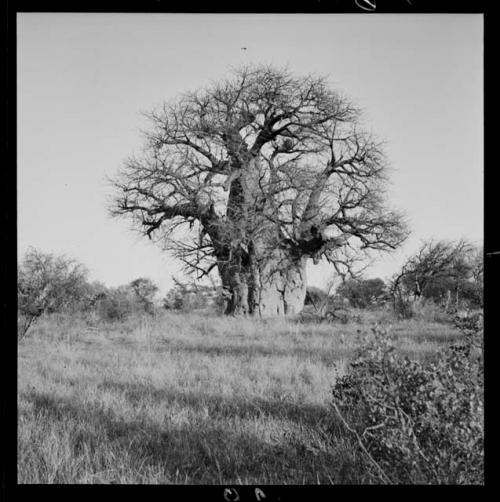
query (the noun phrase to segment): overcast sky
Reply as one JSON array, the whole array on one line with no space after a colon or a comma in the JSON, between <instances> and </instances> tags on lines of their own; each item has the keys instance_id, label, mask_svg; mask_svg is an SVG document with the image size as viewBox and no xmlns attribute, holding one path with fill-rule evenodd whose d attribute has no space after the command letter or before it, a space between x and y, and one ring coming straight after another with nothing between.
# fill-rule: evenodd
<instances>
[{"instance_id":1,"label":"overcast sky","mask_svg":"<svg viewBox=\"0 0 500 502\"><path fill-rule=\"evenodd\" d=\"M18 13L17 105L18 109L18 256L22 256L28 246L74 257L88 266L92 278L115 286L145 275L156 281L164 292L172 286L171 274L181 277L179 263L130 230L128 222L107 216L107 203L111 190L104 179L113 175L126 158L142 145L140 130L147 125L140 113L186 90L191 90L227 75L229 68L248 63L287 64L296 75L312 73L329 76L332 86L347 92L364 110L366 121L373 131L388 144L386 150L392 166L391 183L388 196L390 204L405 211L413 232L411 238L394 254L377 258L367 275L388 278L425 238L457 239L463 237L479 243L483 234L483 15L369 15L171 14L84 14ZM324 287L332 273L327 266L309 267L309 283Z\"/></svg>"}]
</instances>

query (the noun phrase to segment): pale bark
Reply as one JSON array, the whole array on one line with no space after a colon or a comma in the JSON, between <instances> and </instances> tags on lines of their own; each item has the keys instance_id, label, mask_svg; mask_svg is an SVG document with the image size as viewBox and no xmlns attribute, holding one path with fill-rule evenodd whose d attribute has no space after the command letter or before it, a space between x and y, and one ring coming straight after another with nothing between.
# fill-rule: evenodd
<instances>
[{"instance_id":1,"label":"pale bark","mask_svg":"<svg viewBox=\"0 0 500 502\"><path fill-rule=\"evenodd\" d=\"M287 269L283 272L271 282L263 285L259 307L260 316L287 315L300 313L303 308L306 294L306 260L303 259L298 262L290 262Z\"/></svg>"},{"instance_id":2,"label":"pale bark","mask_svg":"<svg viewBox=\"0 0 500 502\"><path fill-rule=\"evenodd\" d=\"M306 259L292 260L280 251L276 251L260 268L254 263L244 267L239 264L220 267L223 286L230 294L226 309L226 314L245 315L255 315L263 317L280 316L299 313L303 309L306 292Z\"/></svg>"}]
</instances>

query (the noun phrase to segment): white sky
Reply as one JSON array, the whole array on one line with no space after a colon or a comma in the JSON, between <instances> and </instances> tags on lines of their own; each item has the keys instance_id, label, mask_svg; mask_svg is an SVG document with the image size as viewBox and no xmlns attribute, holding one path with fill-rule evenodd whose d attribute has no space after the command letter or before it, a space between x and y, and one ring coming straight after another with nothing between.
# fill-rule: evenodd
<instances>
[{"instance_id":1,"label":"white sky","mask_svg":"<svg viewBox=\"0 0 500 502\"><path fill-rule=\"evenodd\" d=\"M425 238L457 239L464 237L480 243L483 232L483 15L287 14L79 14L18 14L18 86L18 257L31 245L48 252L69 254L89 267L92 278L115 286L145 275L158 282L163 293L172 286L171 274L181 277L179 264L147 240L130 231L127 221L109 218L106 211L110 188L104 177L113 175L126 158L143 144L139 129L147 125L141 114L167 99L225 76L230 68L247 63L287 64L296 75L314 73L329 76L333 86L345 91L365 110L365 118L371 129L387 143L387 153L393 168L389 197L390 204L406 212L413 234L398 252L378 258L366 275L385 278L391 275ZM333 272L326 266L309 267L309 284L325 286Z\"/></svg>"}]
</instances>

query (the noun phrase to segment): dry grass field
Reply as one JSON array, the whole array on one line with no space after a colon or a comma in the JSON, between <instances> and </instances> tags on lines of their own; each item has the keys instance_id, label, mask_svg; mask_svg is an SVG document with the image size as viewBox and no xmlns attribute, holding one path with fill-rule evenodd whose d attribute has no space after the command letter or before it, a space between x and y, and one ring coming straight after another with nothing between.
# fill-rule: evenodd
<instances>
[{"instance_id":1,"label":"dry grass field","mask_svg":"<svg viewBox=\"0 0 500 502\"><path fill-rule=\"evenodd\" d=\"M331 389L337 375L345 372L358 340L357 335L376 321L386 324L397 337L399 350L411 357L428 358L442 345L461 335L451 326L443 323L418 321L392 321L383 314L367 313L357 323L339 324L298 323L291 320L253 320L220 317L207 313L179 314L164 312L153 318L140 318L90 329L83 320L58 316L42 319L19 345L18 376L18 483L307 484L364 483L363 473L358 469L351 438L335 420L329 405Z\"/></svg>"}]
</instances>

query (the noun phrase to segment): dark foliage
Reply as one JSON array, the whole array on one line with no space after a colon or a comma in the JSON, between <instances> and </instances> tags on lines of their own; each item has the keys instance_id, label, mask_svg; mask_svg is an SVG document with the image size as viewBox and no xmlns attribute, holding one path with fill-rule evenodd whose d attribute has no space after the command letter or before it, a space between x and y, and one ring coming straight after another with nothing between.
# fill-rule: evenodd
<instances>
[{"instance_id":1,"label":"dark foliage","mask_svg":"<svg viewBox=\"0 0 500 502\"><path fill-rule=\"evenodd\" d=\"M383 280L379 278L372 279L365 279L367 280L353 279L347 280L341 284L337 290L337 295L348 300L351 306L358 308L365 308L379 304L386 299L387 294L385 284Z\"/></svg>"},{"instance_id":2,"label":"dark foliage","mask_svg":"<svg viewBox=\"0 0 500 502\"><path fill-rule=\"evenodd\" d=\"M482 316L478 315L457 321L463 333L463 339L440 353L435 362L423 363L396 356L394 345L387 333L379 328L374 328L371 339L367 338L351 365L351 372L338 380L333 390L333 405L336 415L347 429L356 439L360 454L365 460L366 470L372 482L396 484L482 484L484 480L484 381Z\"/></svg>"}]
</instances>

